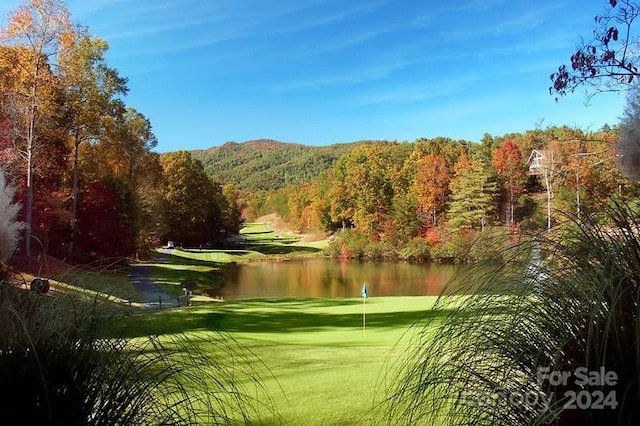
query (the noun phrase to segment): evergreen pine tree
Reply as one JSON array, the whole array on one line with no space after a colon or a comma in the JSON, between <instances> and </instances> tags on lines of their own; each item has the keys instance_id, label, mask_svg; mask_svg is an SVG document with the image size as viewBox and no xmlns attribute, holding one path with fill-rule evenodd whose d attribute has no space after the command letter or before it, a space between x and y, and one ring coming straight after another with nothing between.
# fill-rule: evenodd
<instances>
[{"instance_id":1,"label":"evergreen pine tree","mask_svg":"<svg viewBox=\"0 0 640 426\"><path fill-rule=\"evenodd\" d=\"M490 168L486 163L480 160L469 161L465 154L456 165L454 177L450 183L451 195L449 213L449 224L453 230L484 228L494 208L497 191L497 184Z\"/></svg>"}]
</instances>

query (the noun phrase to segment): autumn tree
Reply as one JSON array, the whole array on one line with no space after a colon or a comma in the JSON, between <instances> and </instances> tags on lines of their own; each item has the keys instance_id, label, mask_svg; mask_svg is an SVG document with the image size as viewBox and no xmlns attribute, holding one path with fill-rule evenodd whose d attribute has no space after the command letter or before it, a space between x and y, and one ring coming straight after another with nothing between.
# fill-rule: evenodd
<instances>
[{"instance_id":1,"label":"autumn tree","mask_svg":"<svg viewBox=\"0 0 640 426\"><path fill-rule=\"evenodd\" d=\"M233 184L224 184L222 187L222 195L226 203L226 209L223 210L224 214L222 221L224 224L225 231L229 234L238 234L242 224L242 215L243 203L240 192Z\"/></svg>"},{"instance_id":2,"label":"autumn tree","mask_svg":"<svg viewBox=\"0 0 640 426\"><path fill-rule=\"evenodd\" d=\"M412 186L412 190L416 195L419 208L418 213L427 220L430 225L435 227L438 223L438 216L443 215L446 210L447 203L449 195L449 183L451 179L451 173L445 159L442 155L428 154L419 160L415 177Z\"/></svg>"},{"instance_id":3,"label":"autumn tree","mask_svg":"<svg viewBox=\"0 0 640 426\"><path fill-rule=\"evenodd\" d=\"M508 201L508 205L507 224L514 224L514 214L518 196L522 190L526 173L521 153L517 145L510 140L506 140L495 152L493 163L495 171L502 182L507 193Z\"/></svg>"},{"instance_id":4,"label":"autumn tree","mask_svg":"<svg viewBox=\"0 0 640 426\"><path fill-rule=\"evenodd\" d=\"M143 155L145 161L139 170L139 176L136 186L131 188L135 197L138 222L134 225L137 231L136 240L136 246L143 250L148 250L158 246L161 242L161 236L165 235L169 230L169 221L167 204L163 194L164 178L163 168L160 162L160 155L150 152Z\"/></svg>"},{"instance_id":5,"label":"autumn tree","mask_svg":"<svg viewBox=\"0 0 640 426\"><path fill-rule=\"evenodd\" d=\"M227 212L228 205L223 195L221 186L210 179L204 171L203 165L186 151L179 151L163 155L160 160L164 173L164 197L166 201L169 221L169 229L166 238L188 245L197 245L212 241L218 238L229 228L229 224L223 222Z\"/></svg>"},{"instance_id":6,"label":"autumn tree","mask_svg":"<svg viewBox=\"0 0 640 426\"><path fill-rule=\"evenodd\" d=\"M354 189L347 180L350 167L354 162L350 160L350 156L346 155L337 160L330 172L329 179L331 182L331 187L328 193L330 204L329 210L330 212L330 222L335 223L340 223L343 229L353 224L353 216L355 209Z\"/></svg>"},{"instance_id":7,"label":"autumn tree","mask_svg":"<svg viewBox=\"0 0 640 426\"><path fill-rule=\"evenodd\" d=\"M394 182L398 174L401 158L394 158L394 144L377 143L356 148L348 156L348 162L344 184L348 188L353 204L353 222L357 230L368 236L376 236L383 232L386 222L391 219L394 195Z\"/></svg>"},{"instance_id":8,"label":"autumn tree","mask_svg":"<svg viewBox=\"0 0 640 426\"><path fill-rule=\"evenodd\" d=\"M467 153L469 147L474 146L470 142L462 140L454 140L449 138L439 137L430 139L420 138L415 141L413 152L409 161L414 162L417 166L417 162L426 155L430 154L444 157L449 166L456 164L463 154Z\"/></svg>"},{"instance_id":9,"label":"autumn tree","mask_svg":"<svg viewBox=\"0 0 640 426\"><path fill-rule=\"evenodd\" d=\"M609 5L603 12L595 17L595 25L592 38L582 42L570 58L570 66L562 65L550 76L552 83L550 93L559 96L563 96L581 86L585 87L588 96L600 92L628 90L640 75L638 67L640 58L638 48L640 40L633 33L633 26L640 13L640 4L632 0L608 0Z\"/></svg>"},{"instance_id":10,"label":"autumn tree","mask_svg":"<svg viewBox=\"0 0 640 426\"><path fill-rule=\"evenodd\" d=\"M135 236L136 210L134 196L129 186L123 180L113 177L91 183L85 190L79 203L78 220L78 247L81 253L81 260L90 261L102 258L131 255L135 245Z\"/></svg>"},{"instance_id":11,"label":"autumn tree","mask_svg":"<svg viewBox=\"0 0 640 426\"><path fill-rule=\"evenodd\" d=\"M582 157L582 170L587 172L579 172L579 187L586 196L581 198L578 207L582 206L592 208L607 199L613 194L626 195L626 189L631 188L630 181L624 175L619 146L620 138L617 131L608 130L606 126L598 131L585 134L586 152Z\"/></svg>"},{"instance_id":12,"label":"autumn tree","mask_svg":"<svg viewBox=\"0 0 640 426\"><path fill-rule=\"evenodd\" d=\"M73 252L77 210L80 152L79 148L82 143L95 142L105 135L105 123L106 117L112 116L122 109L119 97L127 93L126 80L120 76L116 70L107 66L104 56L108 48L106 41L90 36L86 28L78 28L63 39L63 48L58 55L59 77L64 95L64 105L73 152L71 231L68 248L69 254Z\"/></svg>"},{"instance_id":13,"label":"autumn tree","mask_svg":"<svg viewBox=\"0 0 640 426\"><path fill-rule=\"evenodd\" d=\"M119 164L124 168L124 176L133 187L137 186L139 175L146 160L146 156L157 146L157 140L152 130L152 125L148 118L134 108L130 107L118 118L115 124L114 132L111 136L110 144L115 150L116 155L120 158Z\"/></svg>"},{"instance_id":14,"label":"autumn tree","mask_svg":"<svg viewBox=\"0 0 640 426\"><path fill-rule=\"evenodd\" d=\"M26 186L27 187L25 253L31 255L32 214L34 194L33 174L36 148L39 143L45 143L42 136L40 119L46 109L43 105L43 87L47 85L51 75L51 64L63 45L62 41L72 33L72 27L67 8L62 0L30 0L17 8L9 17L7 27L2 32L2 41L4 45L21 46L23 54L18 63L27 78L23 81L27 82L15 95L15 101L22 105L23 116L22 120L14 122L24 140L24 154L26 165Z\"/></svg>"}]
</instances>

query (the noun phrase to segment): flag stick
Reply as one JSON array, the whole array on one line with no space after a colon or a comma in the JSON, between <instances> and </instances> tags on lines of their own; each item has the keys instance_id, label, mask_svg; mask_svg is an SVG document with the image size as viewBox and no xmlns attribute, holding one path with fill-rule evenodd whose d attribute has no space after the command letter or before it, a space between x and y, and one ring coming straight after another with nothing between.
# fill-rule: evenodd
<instances>
[{"instance_id":1,"label":"flag stick","mask_svg":"<svg viewBox=\"0 0 640 426\"><path fill-rule=\"evenodd\" d=\"M363 333L365 333L366 327L366 297L364 297L363 300Z\"/></svg>"},{"instance_id":2,"label":"flag stick","mask_svg":"<svg viewBox=\"0 0 640 426\"><path fill-rule=\"evenodd\" d=\"M367 288L366 287L366 283L363 283L361 294L363 298L363 334L365 333L366 325L366 300L368 296Z\"/></svg>"}]
</instances>

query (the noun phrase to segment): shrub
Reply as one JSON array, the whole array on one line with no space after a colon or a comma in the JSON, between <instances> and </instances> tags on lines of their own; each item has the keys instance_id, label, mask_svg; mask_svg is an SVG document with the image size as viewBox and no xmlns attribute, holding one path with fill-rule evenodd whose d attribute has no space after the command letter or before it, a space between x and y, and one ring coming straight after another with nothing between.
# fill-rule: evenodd
<instances>
[{"instance_id":1,"label":"shrub","mask_svg":"<svg viewBox=\"0 0 640 426\"><path fill-rule=\"evenodd\" d=\"M428 242L425 238L421 237L415 237L408 242L404 247L399 250L399 256L402 260L420 262L425 262L429 260L431 256L430 251L430 247Z\"/></svg>"},{"instance_id":2,"label":"shrub","mask_svg":"<svg viewBox=\"0 0 640 426\"><path fill-rule=\"evenodd\" d=\"M366 236L356 231L348 230L344 230L339 233L338 237L333 240L327 249L327 252L334 257L345 258L364 259L366 256L367 248L369 242Z\"/></svg>"},{"instance_id":3,"label":"shrub","mask_svg":"<svg viewBox=\"0 0 640 426\"><path fill-rule=\"evenodd\" d=\"M393 246L391 242L384 240L378 241L368 241L364 248L364 252L363 254L364 258L371 260L396 260L398 256L397 255L395 247Z\"/></svg>"}]
</instances>

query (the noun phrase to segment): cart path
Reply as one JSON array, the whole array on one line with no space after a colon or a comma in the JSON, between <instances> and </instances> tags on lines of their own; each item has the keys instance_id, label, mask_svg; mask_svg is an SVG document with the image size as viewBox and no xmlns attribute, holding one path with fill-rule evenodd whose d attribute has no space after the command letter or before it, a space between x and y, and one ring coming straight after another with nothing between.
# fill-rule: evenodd
<instances>
[{"instance_id":1,"label":"cart path","mask_svg":"<svg viewBox=\"0 0 640 426\"><path fill-rule=\"evenodd\" d=\"M169 295L154 283L150 275L150 265L139 264L132 267L130 278L132 283L139 292L143 295L144 303L144 308L150 309L165 308L171 308L179 306L177 298ZM155 263L166 263L168 256L166 253L161 253L159 260Z\"/></svg>"}]
</instances>

